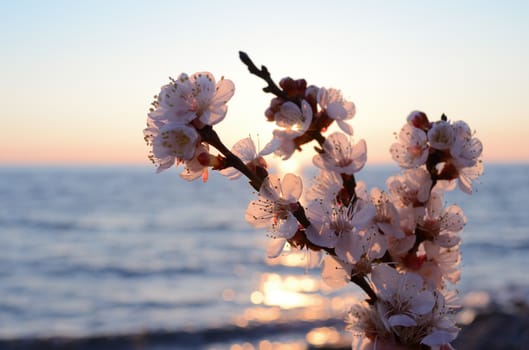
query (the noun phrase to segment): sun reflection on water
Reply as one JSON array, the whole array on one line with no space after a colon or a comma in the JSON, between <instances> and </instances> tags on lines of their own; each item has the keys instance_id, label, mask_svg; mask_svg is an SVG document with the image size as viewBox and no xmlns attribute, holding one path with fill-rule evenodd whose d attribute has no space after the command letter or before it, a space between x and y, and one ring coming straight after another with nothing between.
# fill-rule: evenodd
<instances>
[{"instance_id":1,"label":"sun reflection on water","mask_svg":"<svg viewBox=\"0 0 529 350\"><path fill-rule=\"evenodd\" d=\"M349 307L362 298L361 292L352 288L340 293L329 294L329 289L322 281L319 274L309 269L315 266L321 260L318 255L300 251L291 251L275 259L267 259L266 264L281 269L281 274L277 272L267 272L260 275L256 287L247 297L252 306L248 307L236 318L235 323L238 327L246 328L260 324L284 325L299 322L315 322L313 330L309 328L308 333L298 333L296 338L289 341L277 341L278 338L262 336L270 339L257 339L252 343L231 344L229 350L252 349L260 350L277 349L306 349L310 347L335 346L340 346L349 342L350 337L340 329L330 326L322 326L329 324L337 325L332 321L343 319ZM222 297L228 301L233 300L234 290L224 290ZM287 270L288 274L282 273Z\"/></svg>"},{"instance_id":2,"label":"sun reflection on water","mask_svg":"<svg viewBox=\"0 0 529 350\"><path fill-rule=\"evenodd\" d=\"M282 309L291 309L295 308L321 306L323 297L313 293L319 290L319 282L314 277L308 276L299 276L291 275L283 277L275 273L266 273L262 275L259 290L254 291L251 295L251 301L255 304L263 304L269 306L278 306Z\"/></svg>"}]
</instances>

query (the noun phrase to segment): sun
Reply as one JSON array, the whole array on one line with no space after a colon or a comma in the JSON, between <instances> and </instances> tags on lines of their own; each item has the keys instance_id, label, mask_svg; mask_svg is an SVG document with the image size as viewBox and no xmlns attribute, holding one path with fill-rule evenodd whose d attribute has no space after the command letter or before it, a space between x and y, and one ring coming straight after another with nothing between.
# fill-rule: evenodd
<instances>
[{"instance_id":1,"label":"sun","mask_svg":"<svg viewBox=\"0 0 529 350\"><path fill-rule=\"evenodd\" d=\"M269 163L271 171L283 175L288 173L292 173L296 175L301 176L303 172L309 163L310 160L308 160L303 157L296 157L294 156L287 160L282 160L278 158L272 159L266 159Z\"/></svg>"}]
</instances>

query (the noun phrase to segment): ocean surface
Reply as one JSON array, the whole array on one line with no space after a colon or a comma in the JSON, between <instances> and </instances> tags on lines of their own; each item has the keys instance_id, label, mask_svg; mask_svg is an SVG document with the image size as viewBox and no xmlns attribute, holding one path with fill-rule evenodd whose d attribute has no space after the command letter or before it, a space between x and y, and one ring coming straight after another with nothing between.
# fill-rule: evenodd
<instances>
[{"instance_id":1,"label":"ocean surface","mask_svg":"<svg viewBox=\"0 0 529 350\"><path fill-rule=\"evenodd\" d=\"M0 171L0 348L10 341L56 337L97 339L103 337L128 337L140 334L168 339L182 348L236 348L236 344L254 344L256 348L302 341L318 342L318 329L326 331L327 341L333 328L341 331L340 319L351 303L362 296L358 288L352 285L335 292L328 292L320 281L319 270L307 268L315 258L306 254L292 254L273 261L266 259L266 232L252 228L244 219L245 207L255 195L243 178L233 181L212 173L208 182L186 182L178 176L180 170L173 169L157 175L151 167L3 167ZM463 232L461 295L485 295L500 303L515 298L529 300L529 165L486 165L485 172L471 197L456 191L445 197L446 202L460 204L469 222ZM367 166L357 177L372 186L385 187L385 179L397 170L391 166Z\"/></svg>"}]
</instances>

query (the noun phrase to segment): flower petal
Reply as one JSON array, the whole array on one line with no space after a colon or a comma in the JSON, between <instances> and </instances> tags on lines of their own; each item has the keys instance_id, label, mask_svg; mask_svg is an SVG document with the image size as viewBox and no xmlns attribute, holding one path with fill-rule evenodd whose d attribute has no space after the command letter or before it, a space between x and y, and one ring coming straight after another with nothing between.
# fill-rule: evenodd
<instances>
[{"instance_id":1,"label":"flower petal","mask_svg":"<svg viewBox=\"0 0 529 350\"><path fill-rule=\"evenodd\" d=\"M410 311L414 313L419 315L423 315L431 311L435 304L435 297L431 291L422 291L413 298L413 302L410 307Z\"/></svg>"},{"instance_id":2,"label":"flower petal","mask_svg":"<svg viewBox=\"0 0 529 350\"><path fill-rule=\"evenodd\" d=\"M279 235L284 238L287 239L291 238L297 232L298 228L298 222L296 218L291 214L289 214L286 219L287 220L282 220L277 230Z\"/></svg>"},{"instance_id":3,"label":"flower petal","mask_svg":"<svg viewBox=\"0 0 529 350\"><path fill-rule=\"evenodd\" d=\"M272 239L267 248L267 257L270 258L277 258L282 252L284 247L287 242L285 239L281 238L274 238L276 239Z\"/></svg>"},{"instance_id":4,"label":"flower petal","mask_svg":"<svg viewBox=\"0 0 529 350\"><path fill-rule=\"evenodd\" d=\"M302 178L291 173L287 173L283 178L282 183L282 197L290 203L294 203L298 201L301 195L303 189Z\"/></svg>"},{"instance_id":5,"label":"flower petal","mask_svg":"<svg viewBox=\"0 0 529 350\"><path fill-rule=\"evenodd\" d=\"M400 315L394 315L390 317L389 316L388 322L392 327L401 326L405 327L409 327L417 325L417 323L414 319L409 316L402 314L398 314Z\"/></svg>"}]
</instances>

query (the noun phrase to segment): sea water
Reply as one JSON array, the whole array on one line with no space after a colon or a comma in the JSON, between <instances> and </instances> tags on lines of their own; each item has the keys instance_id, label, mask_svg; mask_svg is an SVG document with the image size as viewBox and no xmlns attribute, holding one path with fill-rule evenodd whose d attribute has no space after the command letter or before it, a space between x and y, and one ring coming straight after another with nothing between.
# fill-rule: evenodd
<instances>
[{"instance_id":1,"label":"sea water","mask_svg":"<svg viewBox=\"0 0 529 350\"><path fill-rule=\"evenodd\" d=\"M18 339L60 336L76 337L157 332L191 332L195 335L213 329L228 329L256 324L266 325L297 324L304 329L325 319L340 318L354 299L362 296L354 284L336 292L326 291L319 278L319 270L307 268L315 258L307 254L285 257L279 262L266 259L267 238L265 232L253 228L243 220L246 207L255 194L244 179L233 181L212 173L208 182L187 182L179 178L177 170L172 169L157 175L149 168L139 166L105 167L4 167L0 171L0 339ZM483 290L496 299L511 297L529 299L529 213L529 165L489 165L471 196L455 191L444 198L447 204L458 203L469 220L462 234L462 277L458 288L462 294ZM391 166L369 166L357 175L370 186L385 187L385 179L397 170Z\"/></svg>"}]
</instances>

